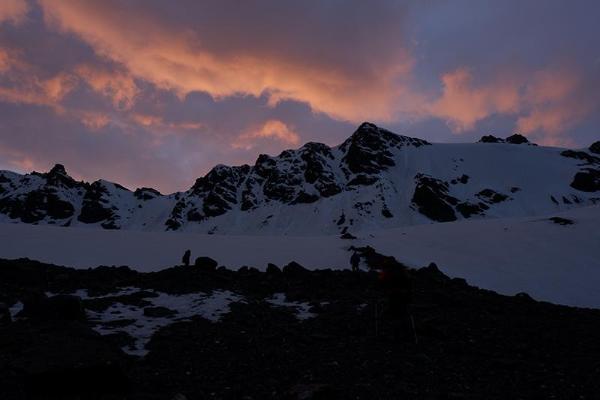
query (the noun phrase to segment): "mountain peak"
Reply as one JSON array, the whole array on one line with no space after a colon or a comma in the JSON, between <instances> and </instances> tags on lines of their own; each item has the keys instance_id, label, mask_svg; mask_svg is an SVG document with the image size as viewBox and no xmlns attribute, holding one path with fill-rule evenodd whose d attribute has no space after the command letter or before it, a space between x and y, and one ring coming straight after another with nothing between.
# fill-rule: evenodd
<instances>
[{"instance_id":1,"label":"mountain peak","mask_svg":"<svg viewBox=\"0 0 600 400\"><path fill-rule=\"evenodd\" d=\"M68 175L64 166L65 165L59 164L58 163L54 165L48 173L49 176L55 176L57 175L68 176Z\"/></svg>"},{"instance_id":2,"label":"mountain peak","mask_svg":"<svg viewBox=\"0 0 600 400\"><path fill-rule=\"evenodd\" d=\"M357 129L357 131L371 130L375 130L379 131L380 129L376 124L366 121L364 122L362 122Z\"/></svg>"},{"instance_id":3,"label":"mountain peak","mask_svg":"<svg viewBox=\"0 0 600 400\"><path fill-rule=\"evenodd\" d=\"M64 165L60 164L55 164L48 173L45 174L47 179L47 183L52 186L57 186L74 187L76 184L75 180L72 177L68 175Z\"/></svg>"}]
</instances>

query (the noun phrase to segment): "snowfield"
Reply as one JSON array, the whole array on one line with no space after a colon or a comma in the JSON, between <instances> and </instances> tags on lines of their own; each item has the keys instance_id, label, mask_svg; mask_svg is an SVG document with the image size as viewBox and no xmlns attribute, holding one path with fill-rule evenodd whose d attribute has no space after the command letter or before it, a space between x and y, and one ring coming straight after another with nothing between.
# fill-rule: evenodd
<instances>
[{"instance_id":1,"label":"snowfield","mask_svg":"<svg viewBox=\"0 0 600 400\"><path fill-rule=\"evenodd\" d=\"M238 268L244 265L265 269L269 262L282 266L293 260L309 268L349 268L350 246L370 245L383 254L395 256L398 260L412 267L420 267L434 261L442 271L451 276L465 278L470 284L510 295L525 291L536 299L567 305L600 308L600 206L590 206L552 214L543 217L497 218L426 224L361 232L357 240L343 240L338 236L243 236L172 232L147 232L127 230L97 230L81 228L18 224L0 224L0 257L10 259L25 257L41 261L80 268L94 267L100 265L127 265L141 271L153 271L178 264L186 248L192 250L192 259L198 256L210 256L229 268ZM554 215L574 221L573 225L560 225L548 219Z\"/></svg>"}]
</instances>

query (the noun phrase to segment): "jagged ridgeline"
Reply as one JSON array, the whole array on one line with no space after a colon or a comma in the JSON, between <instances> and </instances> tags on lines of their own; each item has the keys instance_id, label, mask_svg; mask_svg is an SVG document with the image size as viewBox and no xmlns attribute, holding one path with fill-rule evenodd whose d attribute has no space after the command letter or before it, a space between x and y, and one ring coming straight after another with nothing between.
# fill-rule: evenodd
<instances>
[{"instance_id":1,"label":"jagged ridgeline","mask_svg":"<svg viewBox=\"0 0 600 400\"><path fill-rule=\"evenodd\" d=\"M424 140L395 134L370 123L363 123L345 142L333 148L321 143L308 143L296 150L287 150L276 156L260 155L254 165L230 166L218 165L202 177L187 191L166 195L148 187L132 191L118 184L102 180L91 183L75 181L59 163L47 173L19 174L0 170L0 221L35 224L53 224L65 226L85 226L110 229L179 230L209 233L300 234L343 233L397 226L472 218L541 215L600 201L600 141L585 149L573 150L536 146L517 133L504 139L486 135L478 143L460 144L433 144Z\"/></svg>"}]
</instances>

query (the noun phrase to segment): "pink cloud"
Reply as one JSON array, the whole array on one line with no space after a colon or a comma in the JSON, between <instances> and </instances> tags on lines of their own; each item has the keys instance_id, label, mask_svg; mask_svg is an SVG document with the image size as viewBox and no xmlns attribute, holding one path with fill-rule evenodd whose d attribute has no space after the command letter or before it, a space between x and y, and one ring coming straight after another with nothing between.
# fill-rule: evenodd
<instances>
[{"instance_id":1,"label":"pink cloud","mask_svg":"<svg viewBox=\"0 0 600 400\"><path fill-rule=\"evenodd\" d=\"M257 140L264 139L274 139L287 145L296 146L300 144L300 137L294 130L280 120L268 120L259 127L248 131L238 136L232 144L234 148L249 150L256 146Z\"/></svg>"},{"instance_id":2,"label":"pink cloud","mask_svg":"<svg viewBox=\"0 0 600 400\"><path fill-rule=\"evenodd\" d=\"M441 78L443 86L443 94L427 107L430 115L445 119L453 130L458 133L473 129L478 121L497 113L515 113L520 108L519 85L512 80L508 78L483 84L478 86L473 83L473 77L471 71L465 68L461 68L445 74Z\"/></svg>"},{"instance_id":3,"label":"pink cloud","mask_svg":"<svg viewBox=\"0 0 600 400\"><path fill-rule=\"evenodd\" d=\"M29 7L26 0L3 0L0 3L0 23L6 22L10 22L16 25L24 21L28 11L29 11Z\"/></svg>"},{"instance_id":4,"label":"pink cloud","mask_svg":"<svg viewBox=\"0 0 600 400\"><path fill-rule=\"evenodd\" d=\"M79 120L87 127L93 131L98 130L107 126L111 122L111 118L108 114L98 112L90 111L80 111L78 115Z\"/></svg>"},{"instance_id":5,"label":"pink cloud","mask_svg":"<svg viewBox=\"0 0 600 400\"><path fill-rule=\"evenodd\" d=\"M153 83L160 88L174 91L182 98L192 91L206 92L217 99L237 95L268 96L270 105L289 99L308 103L314 111L326 113L335 118L355 122L368 118L388 121L394 119L394 105L400 92L397 84L401 77L409 73L412 67L412 61L407 50L396 48L386 56L386 62L371 67L370 61L353 60L365 64L357 75L355 65L330 64L324 61L328 57L291 59L286 52L261 47L261 41L252 42L253 47L242 47L234 55L225 50L217 50L204 40L202 33L196 32L194 27L167 23L151 12L150 7L137 8L114 4L110 1L62 1L40 0L48 24L64 32L74 33L93 47L98 54L125 66L134 77Z\"/></svg>"},{"instance_id":6,"label":"pink cloud","mask_svg":"<svg viewBox=\"0 0 600 400\"><path fill-rule=\"evenodd\" d=\"M584 119L593 108L593 100L579 94L584 92L580 76L576 71L563 67L550 67L532 73L506 74L478 84L473 83L474 77L469 69L463 68L444 74L441 78L443 88L442 95L426 106L426 115L444 119L455 133L461 133L473 130L478 122L495 114L512 115L517 116L516 129L525 134L537 133L542 143L553 144L564 143L556 138L564 133L568 129Z\"/></svg>"},{"instance_id":7,"label":"pink cloud","mask_svg":"<svg viewBox=\"0 0 600 400\"><path fill-rule=\"evenodd\" d=\"M140 90L131 76L121 71L111 71L93 66L88 64L80 65L75 68L75 73L89 85L96 92L111 99L113 106L119 110L126 110L131 108L140 92Z\"/></svg>"},{"instance_id":8,"label":"pink cloud","mask_svg":"<svg viewBox=\"0 0 600 400\"><path fill-rule=\"evenodd\" d=\"M62 112L63 108L60 106L60 102L76 85L76 77L67 72L60 72L52 76L46 77L34 66L23 60L18 52L10 49L0 48L0 89L0 99L6 102L23 104L44 105L54 108L58 112Z\"/></svg>"}]
</instances>

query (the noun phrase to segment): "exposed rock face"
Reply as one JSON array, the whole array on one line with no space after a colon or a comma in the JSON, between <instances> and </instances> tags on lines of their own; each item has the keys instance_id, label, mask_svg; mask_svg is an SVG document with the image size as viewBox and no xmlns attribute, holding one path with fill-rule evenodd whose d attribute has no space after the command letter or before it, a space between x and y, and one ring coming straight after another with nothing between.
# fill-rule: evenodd
<instances>
[{"instance_id":1,"label":"exposed rock face","mask_svg":"<svg viewBox=\"0 0 600 400\"><path fill-rule=\"evenodd\" d=\"M429 145L429 143L423 140L396 135L371 123L363 123L352 136L343 143L339 148L346 154L343 158L346 167L351 173L360 174L375 174L395 165L393 155L390 150L394 148L400 148L403 146L409 145L417 147L425 145Z\"/></svg>"},{"instance_id":2,"label":"exposed rock face","mask_svg":"<svg viewBox=\"0 0 600 400\"><path fill-rule=\"evenodd\" d=\"M575 189L586 192L594 192L600 190L600 171L596 169L586 168L576 174L571 185Z\"/></svg>"},{"instance_id":3,"label":"exposed rock face","mask_svg":"<svg viewBox=\"0 0 600 400\"><path fill-rule=\"evenodd\" d=\"M458 211L464 216L462 217L468 218L474 215L483 215L485 211L489 209L489 208L486 204L482 202L477 203L473 203L466 201L468 202L459 203L456 207L457 211Z\"/></svg>"},{"instance_id":4,"label":"exposed rock face","mask_svg":"<svg viewBox=\"0 0 600 400\"><path fill-rule=\"evenodd\" d=\"M78 220L85 223L96 223L114 218L114 214L110 207L105 206L109 203L107 198L108 192L106 188L98 181L92 184L86 193L83 199L83 203L81 213L78 217Z\"/></svg>"},{"instance_id":5,"label":"exposed rock face","mask_svg":"<svg viewBox=\"0 0 600 400\"><path fill-rule=\"evenodd\" d=\"M560 153L562 156L576 159L581 160L587 163L588 164L600 164L600 157L596 157L591 155L586 152L582 151L566 150Z\"/></svg>"},{"instance_id":6,"label":"exposed rock face","mask_svg":"<svg viewBox=\"0 0 600 400\"><path fill-rule=\"evenodd\" d=\"M246 165L238 167L217 166L204 177L197 180L195 185L188 191L184 193L176 204L166 225L168 230L176 230L189 222L204 221L211 217L222 215L231 210L249 211L268 204L279 203L287 205L310 204L362 186L371 186L380 181L382 172L395 165L394 152L405 146L419 147L429 145L427 141L397 135L369 123L362 123L354 134L337 148L330 148L326 144L310 142L297 150L286 150L276 157L260 155L253 167Z\"/></svg>"},{"instance_id":7,"label":"exposed rock face","mask_svg":"<svg viewBox=\"0 0 600 400\"><path fill-rule=\"evenodd\" d=\"M505 142L504 139L498 138L492 135L485 135L484 137L483 135L479 141L479 142L484 143L503 143Z\"/></svg>"},{"instance_id":8,"label":"exposed rock face","mask_svg":"<svg viewBox=\"0 0 600 400\"><path fill-rule=\"evenodd\" d=\"M85 190L86 185L75 181L67 174L64 166L57 164L46 174L35 173L13 180L2 174L0 178L1 187L0 194L7 193L4 197L0 198L0 213L8 215L11 219L17 219L26 223L35 223L46 218L61 220L72 217L74 213L74 206L65 198L74 192ZM29 185L32 189L28 191L18 190Z\"/></svg>"},{"instance_id":9,"label":"exposed rock face","mask_svg":"<svg viewBox=\"0 0 600 400\"><path fill-rule=\"evenodd\" d=\"M600 154L600 141L595 141L589 148L590 152L597 154Z\"/></svg>"},{"instance_id":10,"label":"exposed rock face","mask_svg":"<svg viewBox=\"0 0 600 400\"><path fill-rule=\"evenodd\" d=\"M453 207L458 204L458 200L448 194L449 187L447 183L442 181L419 173L415 178L416 182L416 186L412 201L415 206L418 207L418 211L432 220L440 222L447 222L457 220Z\"/></svg>"},{"instance_id":11,"label":"exposed rock face","mask_svg":"<svg viewBox=\"0 0 600 400\"><path fill-rule=\"evenodd\" d=\"M506 138L506 143L517 144L521 144L530 143L528 139L524 136L519 134L514 134Z\"/></svg>"},{"instance_id":12,"label":"exposed rock face","mask_svg":"<svg viewBox=\"0 0 600 400\"><path fill-rule=\"evenodd\" d=\"M493 204L502 202L510 198L508 197L510 196L500 193L499 193L491 189L485 189L476 194L476 198L477 197L486 202L490 204Z\"/></svg>"},{"instance_id":13,"label":"exposed rock face","mask_svg":"<svg viewBox=\"0 0 600 400\"><path fill-rule=\"evenodd\" d=\"M144 187L145 188L139 188L135 190L134 195L137 199L142 200L150 200L162 196L160 192L159 191L152 188L148 188Z\"/></svg>"},{"instance_id":14,"label":"exposed rock face","mask_svg":"<svg viewBox=\"0 0 600 400\"><path fill-rule=\"evenodd\" d=\"M505 139L499 138L492 135L488 135L482 136L479 142L482 143L498 143L521 144L532 144L526 137L520 134L513 134Z\"/></svg>"}]
</instances>

